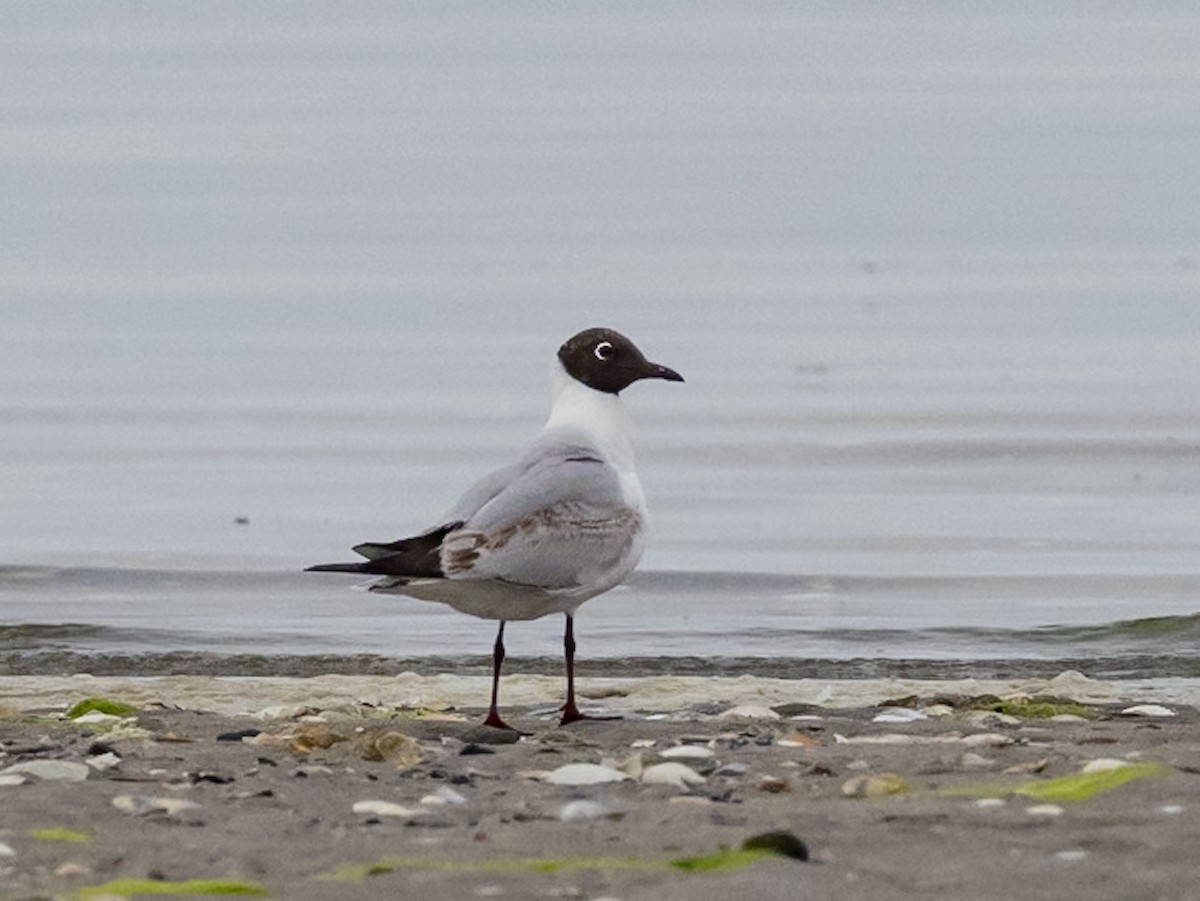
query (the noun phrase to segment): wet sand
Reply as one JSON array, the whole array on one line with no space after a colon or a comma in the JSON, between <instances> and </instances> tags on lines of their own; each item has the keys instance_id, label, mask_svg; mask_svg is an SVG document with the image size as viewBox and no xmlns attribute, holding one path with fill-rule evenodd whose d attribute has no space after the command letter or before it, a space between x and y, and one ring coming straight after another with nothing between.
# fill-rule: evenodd
<instances>
[{"instance_id":1,"label":"wet sand","mask_svg":"<svg viewBox=\"0 0 1200 901\"><path fill-rule=\"evenodd\" d=\"M322 677L311 679L17 677L0 679L0 881L5 899L131 897L150 888L198 891L214 880L277 898L798 898L1196 898L1195 848L1200 846L1200 718L1190 702L1195 685L1154 686L1094 681L1069 672L1053 680L1014 682L818 682L757 679L585 679L586 707L623 716L558 728L552 712L559 680L515 675L504 684L508 721L530 735L507 745L477 727L484 680L458 677ZM808 858L732 853L753 837L774 831L803 841ZM68 719L67 709L89 697L130 705ZM619 780L573 786L579 775ZM46 771L44 760L80 764Z\"/></svg>"}]
</instances>

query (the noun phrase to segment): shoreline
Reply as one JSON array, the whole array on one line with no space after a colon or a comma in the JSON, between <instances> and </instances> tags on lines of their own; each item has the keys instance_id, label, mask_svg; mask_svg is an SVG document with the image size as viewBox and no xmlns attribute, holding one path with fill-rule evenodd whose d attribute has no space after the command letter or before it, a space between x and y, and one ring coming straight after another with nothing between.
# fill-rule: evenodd
<instances>
[{"instance_id":1,"label":"shoreline","mask_svg":"<svg viewBox=\"0 0 1200 901\"><path fill-rule=\"evenodd\" d=\"M987 679L788 679L753 676L680 676L580 677L577 686L581 699L598 703L624 715L677 710L698 703L807 704L820 707L871 706L892 698L943 694L1015 696L1049 695L1067 697L1087 703L1158 702L1200 706L1200 678L1171 678L1116 680L1093 679L1070 669L1049 678ZM445 674L427 675L405 672L390 676L328 674L302 677L181 675L158 676L110 676L76 675L0 676L0 707L19 712L41 708L65 707L87 696L119 697L131 704L175 706L227 715L249 715L265 708L291 704L327 708L366 702L376 707L476 708L487 700L490 676ZM549 706L558 703L563 689L563 677L515 673L503 676L500 688L501 706Z\"/></svg>"}]
</instances>

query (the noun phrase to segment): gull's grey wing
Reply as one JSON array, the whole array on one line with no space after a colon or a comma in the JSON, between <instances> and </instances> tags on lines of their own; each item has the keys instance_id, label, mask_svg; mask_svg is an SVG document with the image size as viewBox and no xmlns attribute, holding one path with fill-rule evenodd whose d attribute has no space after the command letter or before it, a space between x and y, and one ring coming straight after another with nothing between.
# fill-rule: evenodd
<instances>
[{"instance_id":1,"label":"gull's grey wing","mask_svg":"<svg viewBox=\"0 0 1200 901\"><path fill-rule=\"evenodd\" d=\"M623 578L640 554L642 522L640 513L626 504L618 473L591 452L571 445L542 449L529 465L467 519L461 528L446 535L440 552L443 571L452 579L495 579L544 588L570 588Z\"/></svg>"}]
</instances>

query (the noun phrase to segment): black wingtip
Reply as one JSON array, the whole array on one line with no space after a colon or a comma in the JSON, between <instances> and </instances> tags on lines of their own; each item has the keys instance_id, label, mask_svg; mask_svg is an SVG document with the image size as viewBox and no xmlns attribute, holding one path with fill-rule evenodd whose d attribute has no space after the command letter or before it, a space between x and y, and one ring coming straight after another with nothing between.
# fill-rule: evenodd
<instances>
[{"instance_id":1,"label":"black wingtip","mask_svg":"<svg viewBox=\"0 0 1200 901\"><path fill-rule=\"evenodd\" d=\"M365 572L362 563L332 563L316 565L305 568L305 572L329 572L352 573L361 574Z\"/></svg>"}]
</instances>

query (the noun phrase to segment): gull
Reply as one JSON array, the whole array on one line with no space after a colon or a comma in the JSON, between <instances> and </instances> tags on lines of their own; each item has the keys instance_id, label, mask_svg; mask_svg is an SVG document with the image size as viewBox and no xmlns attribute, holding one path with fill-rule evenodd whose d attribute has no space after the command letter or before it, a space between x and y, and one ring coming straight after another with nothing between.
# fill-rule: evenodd
<instances>
[{"instance_id":1,"label":"gull","mask_svg":"<svg viewBox=\"0 0 1200 901\"><path fill-rule=\"evenodd\" d=\"M562 725L589 718L577 708L574 683L574 614L581 604L623 582L638 563L645 545L646 502L635 468L630 422L618 394L636 381L647 379L684 380L675 370L649 361L628 338L609 328L590 328L571 337L559 348L553 368L551 413L540 433L517 462L489 474L473 485L432 527L417 535L386 543L366 542L352 548L365 561L316 565L307 570L378 575L368 590L442 603L464 613L500 622L493 648L491 699L485 725L511 730L499 714L498 695L506 623L561 613L565 615L566 700L562 709Z\"/></svg>"}]
</instances>

